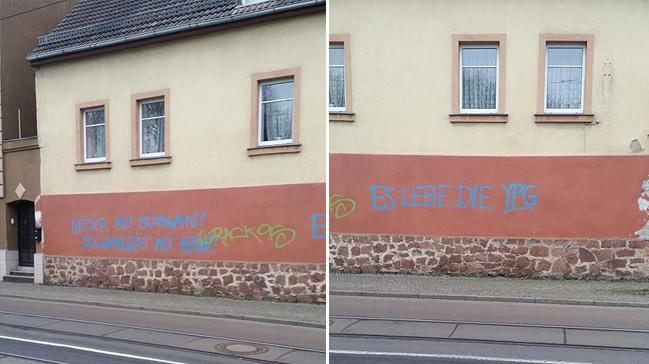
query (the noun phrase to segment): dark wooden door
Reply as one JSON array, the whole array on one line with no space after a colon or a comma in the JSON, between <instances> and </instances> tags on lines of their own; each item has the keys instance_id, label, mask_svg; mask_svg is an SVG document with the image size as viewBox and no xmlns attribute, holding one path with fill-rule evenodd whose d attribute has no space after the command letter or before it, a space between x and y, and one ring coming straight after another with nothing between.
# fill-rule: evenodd
<instances>
[{"instance_id":1,"label":"dark wooden door","mask_svg":"<svg viewBox=\"0 0 649 364\"><path fill-rule=\"evenodd\" d=\"M34 232L35 225L34 210L34 205L31 203L23 203L17 206L18 228L19 266L33 266L34 262L35 245Z\"/></svg>"}]
</instances>

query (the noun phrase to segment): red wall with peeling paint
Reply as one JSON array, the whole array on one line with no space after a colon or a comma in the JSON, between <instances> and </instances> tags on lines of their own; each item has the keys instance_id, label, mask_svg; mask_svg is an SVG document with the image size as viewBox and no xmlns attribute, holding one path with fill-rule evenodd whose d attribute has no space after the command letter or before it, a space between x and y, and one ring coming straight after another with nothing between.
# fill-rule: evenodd
<instances>
[{"instance_id":1,"label":"red wall with peeling paint","mask_svg":"<svg viewBox=\"0 0 649 364\"><path fill-rule=\"evenodd\" d=\"M193 260L299 263L314 263L323 264L325 260L325 240L315 240L312 234L311 215L325 212L325 184L296 184L286 185L199 190L65 195L42 195L39 205L43 214L44 250L45 255ZM282 225L295 231L295 239L282 248L276 248L269 237L262 237L262 243L251 237L213 244L207 253L185 253L180 248L180 238L194 237L215 227L256 227L261 224ZM175 229L158 227L141 229L139 224L141 216L170 216L190 214L205 212L205 219L195 229L190 225ZM136 252L114 249L84 248L84 236L102 241L106 236L115 237L139 236L149 238L148 249L140 249ZM84 229L75 233L73 223L77 218L92 219L105 218L106 229ZM171 237L172 241L171 251L155 251L153 241L162 237ZM133 225L124 230L119 230L115 224L116 218L133 217Z\"/></svg>"},{"instance_id":2,"label":"red wall with peeling paint","mask_svg":"<svg viewBox=\"0 0 649 364\"><path fill-rule=\"evenodd\" d=\"M647 215L639 210L637 201L642 191L642 182L649 177L649 156L525 157L474 157L335 154L330 157L330 194L341 194L356 201L356 206L353 212L341 219L331 218L331 231L335 233L357 233L492 237L585 238L600 238L635 237L635 232L642 228L647 219ZM399 206L401 186L448 184L454 186L448 190L447 207L415 207L407 208ZM533 209L504 213L506 193L501 185L508 185L514 181L535 186L531 191L539 198ZM495 209L457 208L458 185L491 185L488 203ZM396 208L382 211L372 209L371 185L386 185L395 187ZM387 200L377 200L383 204Z\"/></svg>"}]
</instances>

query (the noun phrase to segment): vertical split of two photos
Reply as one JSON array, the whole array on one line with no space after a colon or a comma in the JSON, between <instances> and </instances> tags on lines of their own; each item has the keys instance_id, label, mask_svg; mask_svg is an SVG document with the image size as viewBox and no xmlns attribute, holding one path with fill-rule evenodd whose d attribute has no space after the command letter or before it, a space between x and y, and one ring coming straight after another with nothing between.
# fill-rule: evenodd
<instances>
[{"instance_id":1,"label":"vertical split of two photos","mask_svg":"<svg viewBox=\"0 0 649 364\"><path fill-rule=\"evenodd\" d=\"M2 130L0 236L0 363L533 363L649 363L648 237L649 196L648 123L644 110L649 73L642 56L647 44L649 6L645 1L387 0L0 0L0 125Z\"/></svg>"},{"instance_id":2,"label":"vertical split of two photos","mask_svg":"<svg viewBox=\"0 0 649 364\"><path fill-rule=\"evenodd\" d=\"M326 38L326 2L322 0L135 0L0 0L0 60L2 65L3 187L2 227L0 244L0 363L326 363Z\"/></svg>"},{"instance_id":3,"label":"vertical split of two photos","mask_svg":"<svg viewBox=\"0 0 649 364\"><path fill-rule=\"evenodd\" d=\"M649 121L644 114L649 68L635 54L635 46L646 45L648 4L638 1L357 1L329 0L330 61L330 194L329 359L334 363L649 363L647 205ZM621 31L632 24L635 32Z\"/></svg>"}]
</instances>

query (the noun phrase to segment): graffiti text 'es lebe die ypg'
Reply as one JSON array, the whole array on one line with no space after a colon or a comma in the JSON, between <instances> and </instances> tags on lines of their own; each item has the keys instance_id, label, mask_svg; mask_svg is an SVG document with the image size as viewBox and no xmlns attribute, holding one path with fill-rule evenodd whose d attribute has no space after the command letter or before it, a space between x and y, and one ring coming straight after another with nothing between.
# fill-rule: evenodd
<instances>
[{"instance_id":1,"label":"graffiti text 'es lebe die ypg'","mask_svg":"<svg viewBox=\"0 0 649 364\"><path fill-rule=\"evenodd\" d=\"M538 202L538 195L533 191L537 187L532 184L526 184L518 182L507 184L502 184L499 188L492 185L479 185L421 184L397 186L393 185L370 185L370 193L372 209L378 211L388 211L397 208L436 208L441 209L448 208L488 210L496 210L501 206L503 213L507 214L518 210L533 210ZM500 198L502 204L497 203Z\"/></svg>"}]
</instances>

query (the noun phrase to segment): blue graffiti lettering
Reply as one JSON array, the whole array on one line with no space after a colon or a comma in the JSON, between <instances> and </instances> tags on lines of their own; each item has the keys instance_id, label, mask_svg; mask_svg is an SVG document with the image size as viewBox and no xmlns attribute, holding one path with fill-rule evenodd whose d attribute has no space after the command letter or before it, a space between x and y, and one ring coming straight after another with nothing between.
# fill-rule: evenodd
<instances>
[{"instance_id":1,"label":"blue graffiti lettering","mask_svg":"<svg viewBox=\"0 0 649 364\"><path fill-rule=\"evenodd\" d=\"M485 206L485 201L489 200L489 196L484 192L486 191L495 189L491 186L479 186L479 209L492 210L496 209L495 208L494 206Z\"/></svg>"},{"instance_id":2,"label":"blue graffiti lettering","mask_svg":"<svg viewBox=\"0 0 649 364\"><path fill-rule=\"evenodd\" d=\"M375 185L370 187L372 206L373 209L381 211L390 210L395 208L396 203L395 199L391 196L390 192L394 191L394 187L391 186ZM385 202L380 203L378 202L384 200L388 200L389 204ZM383 195L379 195L379 190L382 190Z\"/></svg>"},{"instance_id":3,"label":"blue graffiti lettering","mask_svg":"<svg viewBox=\"0 0 649 364\"><path fill-rule=\"evenodd\" d=\"M103 217L97 219L87 218L72 218L72 230L74 233L89 232L107 232L107 219Z\"/></svg>"},{"instance_id":4,"label":"blue graffiti lettering","mask_svg":"<svg viewBox=\"0 0 649 364\"><path fill-rule=\"evenodd\" d=\"M204 212L196 212L193 214L187 214L183 215L178 213L174 216L158 215L160 216L139 216L139 228L142 230L159 228L166 229L196 229L203 222L205 214Z\"/></svg>"},{"instance_id":5,"label":"blue graffiti lettering","mask_svg":"<svg viewBox=\"0 0 649 364\"><path fill-rule=\"evenodd\" d=\"M507 214L514 211L525 210L533 210L538 202L538 195L534 193L530 193L529 191L535 188L535 185L527 185L518 181L507 186L505 185L501 185L506 194L504 214Z\"/></svg>"},{"instance_id":6,"label":"blue graffiti lettering","mask_svg":"<svg viewBox=\"0 0 649 364\"><path fill-rule=\"evenodd\" d=\"M437 208L441 209L450 207L459 209L494 210L501 208L496 198L502 194L496 195L496 186L490 185L415 184L398 186L386 185L370 185L371 206L373 210L380 211L392 210L397 207L406 208ZM530 192L535 186L517 182L507 185L503 184L502 187L505 193L504 214L520 210L533 210L538 202L538 195ZM392 195L398 195L399 202Z\"/></svg>"},{"instance_id":7,"label":"blue graffiti lettering","mask_svg":"<svg viewBox=\"0 0 649 364\"><path fill-rule=\"evenodd\" d=\"M182 253L189 254L203 254L208 253L211 249L216 247L216 244L206 244L204 240L196 237L189 237L185 238L181 238L180 243L180 249Z\"/></svg>"},{"instance_id":8,"label":"blue graffiti lettering","mask_svg":"<svg viewBox=\"0 0 649 364\"><path fill-rule=\"evenodd\" d=\"M137 236L121 237L109 236L100 238L92 236L83 236L83 247L87 249L112 250L116 250L120 252L125 252L134 253L142 251L148 251L150 237Z\"/></svg>"},{"instance_id":9,"label":"blue graffiti lettering","mask_svg":"<svg viewBox=\"0 0 649 364\"><path fill-rule=\"evenodd\" d=\"M419 207L434 207L436 203L435 186L428 184L423 185L413 185L409 194L408 191L408 186L402 186L402 191L401 206L406 208ZM407 200L410 199L410 202Z\"/></svg>"},{"instance_id":10,"label":"blue graffiti lettering","mask_svg":"<svg viewBox=\"0 0 649 364\"><path fill-rule=\"evenodd\" d=\"M442 184L438 186L437 197L438 204L437 205L438 208L444 208L448 206L444 203L444 199L448 197L447 193L447 189L448 189L454 186L446 184Z\"/></svg>"},{"instance_id":11,"label":"blue graffiti lettering","mask_svg":"<svg viewBox=\"0 0 649 364\"><path fill-rule=\"evenodd\" d=\"M477 200L478 190L477 186L469 186L459 185L458 188L458 201L456 207L461 209L471 206L469 207L473 209L477 208ZM464 191L469 191L465 199L464 195L465 195Z\"/></svg>"},{"instance_id":12,"label":"blue graffiti lettering","mask_svg":"<svg viewBox=\"0 0 649 364\"><path fill-rule=\"evenodd\" d=\"M310 216L311 223L312 237L315 240L326 240L326 214L321 213L319 214L314 214Z\"/></svg>"},{"instance_id":13,"label":"blue graffiti lettering","mask_svg":"<svg viewBox=\"0 0 649 364\"><path fill-rule=\"evenodd\" d=\"M117 230L124 231L129 229L132 227L134 219L133 217L119 217L115 219L115 226Z\"/></svg>"},{"instance_id":14,"label":"blue graffiti lettering","mask_svg":"<svg viewBox=\"0 0 649 364\"><path fill-rule=\"evenodd\" d=\"M155 238L154 241L153 248L154 252L159 252L163 253L172 251L172 238L168 238L165 237L161 238Z\"/></svg>"}]
</instances>

